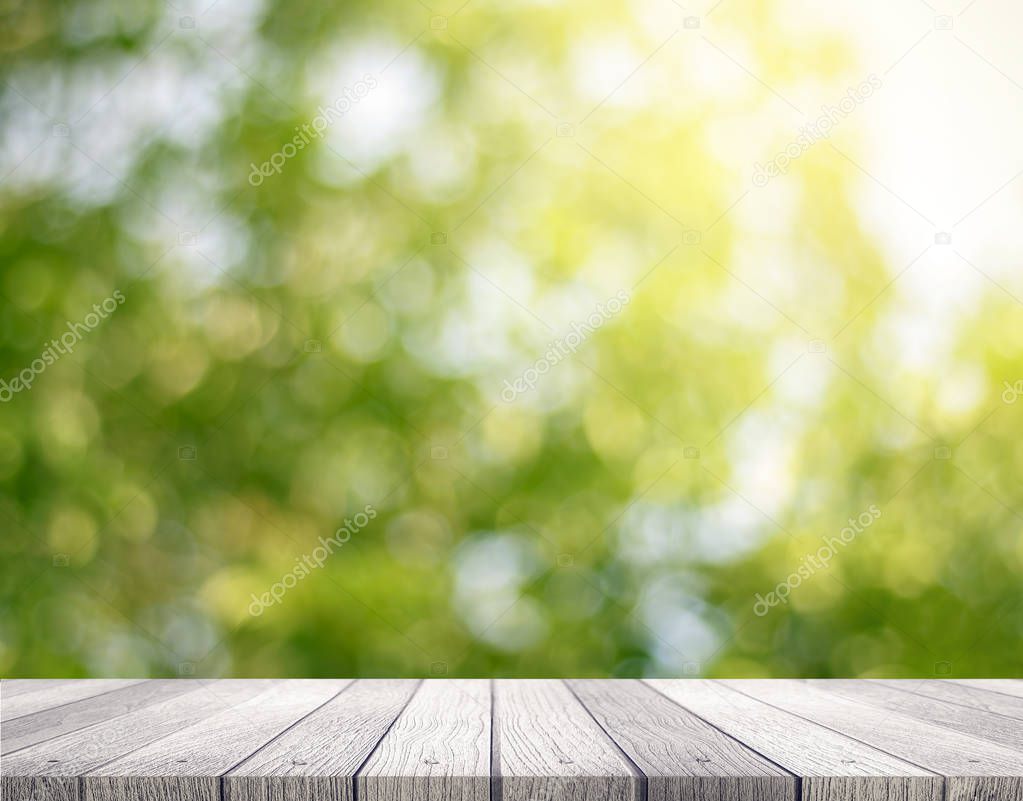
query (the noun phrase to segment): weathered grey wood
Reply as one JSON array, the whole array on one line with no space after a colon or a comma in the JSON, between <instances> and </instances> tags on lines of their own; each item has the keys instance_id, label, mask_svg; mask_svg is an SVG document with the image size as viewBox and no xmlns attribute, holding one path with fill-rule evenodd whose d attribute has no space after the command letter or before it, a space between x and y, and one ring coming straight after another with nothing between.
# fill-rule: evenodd
<instances>
[{"instance_id":1,"label":"weathered grey wood","mask_svg":"<svg viewBox=\"0 0 1023 801\"><path fill-rule=\"evenodd\" d=\"M5 801L79 801L79 779L71 777L8 776L4 771L0 776L0 797Z\"/></svg>"},{"instance_id":2,"label":"weathered grey wood","mask_svg":"<svg viewBox=\"0 0 1023 801\"><path fill-rule=\"evenodd\" d=\"M278 682L261 680L256 681L228 680L214 683L194 682L196 688L182 696L25 748L3 758L3 789L25 786L44 781L73 788L77 797L78 778L120 756L240 703L248 701ZM48 796L42 795L38 801L47 801ZM215 684L211 690L206 684Z\"/></svg>"},{"instance_id":3,"label":"weathered grey wood","mask_svg":"<svg viewBox=\"0 0 1023 801\"><path fill-rule=\"evenodd\" d=\"M884 679L870 681L900 690L986 711L1023 720L1023 698L944 680Z\"/></svg>"},{"instance_id":4,"label":"weathered grey wood","mask_svg":"<svg viewBox=\"0 0 1023 801\"><path fill-rule=\"evenodd\" d=\"M710 680L646 680L646 683L673 701L802 779L802 800L808 801L943 801L944 780L933 773L860 742L757 700Z\"/></svg>"},{"instance_id":5,"label":"weathered grey wood","mask_svg":"<svg viewBox=\"0 0 1023 801\"><path fill-rule=\"evenodd\" d=\"M491 739L491 686L488 680L425 680L357 776L356 784L359 801L431 801L435 800L490 801Z\"/></svg>"},{"instance_id":6,"label":"weathered grey wood","mask_svg":"<svg viewBox=\"0 0 1023 801\"><path fill-rule=\"evenodd\" d=\"M1023 723L1010 718L981 710L963 707L943 701L903 692L886 686L856 680L830 679L826 680L808 680L810 685L828 692L834 692L855 701L863 701L882 708L999 743L1017 750L1023 749Z\"/></svg>"},{"instance_id":7,"label":"weathered grey wood","mask_svg":"<svg viewBox=\"0 0 1023 801\"><path fill-rule=\"evenodd\" d=\"M228 709L119 758L84 777L84 801L220 801L220 777L293 725L338 694L351 680L285 680L246 702Z\"/></svg>"},{"instance_id":8,"label":"weathered grey wood","mask_svg":"<svg viewBox=\"0 0 1023 801\"><path fill-rule=\"evenodd\" d=\"M70 679L4 679L0 681L0 698L6 697L11 698L25 693L53 687L62 684L74 682L76 680Z\"/></svg>"},{"instance_id":9,"label":"weathered grey wood","mask_svg":"<svg viewBox=\"0 0 1023 801\"><path fill-rule=\"evenodd\" d=\"M224 801L349 801L353 798L354 776L409 701L418 686L416 681L386 680L361 680L345 688L340 694L244 761L224 777Z\"/></svg>"},{"instance_id":10,"label":"weathered grey wood","mask_svg":"<svg viewBox=\"0 0 1023 801\"><path fill-rule=\"evenodd\" d=\"M143 680L99 679L95 680L82 680L71 682L63 682L16 694L9 698L5 696L0 702L0 718L5 722L9 720L80 700L111 692L120 688L139 683Z\"/></svg>"},{"instance_id":11,"label":"weathered grey wood","mask_svg":"<svg viewBox=\"0 0 1023 801\"><path fill-rule=\"evenodd\" d=\"M957 679L954 683L979 689L987 690L1007 695L1023 698L1023 681L999 679Z\"/></svg>"},{"instance_id":12,"label":"weathered grey wood","mask_svg":"<svg viewBox=\"0 0 1023 801\"><path fill-rule=\"evenodd\" d=\"M793 801L798 783L795 777L638 681L573 681L567 683L602 727L646 775L648 801L725 801Z\"/></svg>"},{"instance_id":13,"label":"weathered grey wood","mask_svg":"<svg viewBox=\"0 0 1023 801\"><path fill-rule=\"evenodd\" d=\"M502 801L627 801L641 798L642 776L604 732L565 684L558 680L497 680L494 685L494 732L493 765L494 785Z\"/></svg>"},{"instance_id":14,"label":"weathered grey wood","mask_svg":"<svg viewBox=\"0 0 1023 801\"><path fill-rule=\"evenodd\" d=\"M5 801L443 801L947 801L1023 801L1023 718L1016 717L1023 702L1023 683L1012 681L688 681L402 680L193 680L114 684L91 681L3 682L0 693L19 710L37 709L8 719L0 729L0 800Z\"/></svg>"},{"instance_id":15,"label":"weathered grey wood","mask_svg":"<svg viewBox=\"0 0 1023 801\"><path fill-rule=\"evenodd\" d=\"M103 694L14 719L5 723L0 751L4 754L107 720L185 693L200 686L195 680L164 680L142 682Z\"/></svg>"},{"instance_id":16,"label":"weathered grey wood","mask_svg":"<svg viewBox=\"0 0 1023 801\"><path fill-rule=\"evenodd\" d=\"M1023 801L1023 754L1002 746L898 713L884 710L818 690L802 682L771 680L727 680L724 685L852 737L946 777L946 801Z\"/></svg>"}]
</instances>

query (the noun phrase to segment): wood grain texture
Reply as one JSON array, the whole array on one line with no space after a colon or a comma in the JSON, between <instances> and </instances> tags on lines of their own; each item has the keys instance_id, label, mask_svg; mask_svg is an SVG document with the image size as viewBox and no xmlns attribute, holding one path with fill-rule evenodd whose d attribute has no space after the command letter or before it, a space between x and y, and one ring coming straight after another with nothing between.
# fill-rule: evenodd
<instances>
[{"instance_id":1,"label":"wood grain texture","mask_svg":"<svg viewBox=\"0 0 1023 801\"><path fill-rule=\"evenodd\" d=\"M493 770L496 801L638 801L642 791L642 776L604 732L565 684L558 680L497 680L494 684L494 726Z\"/></svg>"},{"instance_id":2,"label":"wood grain texture","mask_svg":"<svg viewBox=\"0 0 1023 801\"><path fill-rule=\"evenodd\" d=\"M254 698L153 742L113 761L84 777L84 801L220 801L220 777L343 690L351 680L284 680Z\"/></svg>"},{"instance_id":3,"label":"wood grain texture","mask_svg":"<svg viewBox=\"0 0 1023 801\"><path fill-rule=\"evenodd\" d=\"M36 711L10 718L0 726L0 801L522 801L1023 801L1023 744L1020 740L1023 682L982 680L901 682L895 681L519 680L207 680L195 679L116 683L72 680L3 682L3 704Z\"/></svg>"},{"instance_id":4,"label":"wood grain texture","mask_svg":"<svg viewBox=\"0 0 1023 801\"><path fill-rule=\"evenodd\" d=\"M14 697L21 694L51 687L61 684L67 684L76 680L71 679L4 679L0 681L0 698L5 697Z\"/></svg>"},{"instance_id":5,"label":"wood grain texture","mask_svg":"<svg viewBox=\"0 0 1023 801\"><path fill-rule=\"evenodd\" d=\"M567 683L597 721L647 777L647 798L653 801L793 801L798 783L795 777L638 681L628 680L574 680Z\"/></svg>"},{"instance_id":6,"label":"wood grain texture","mask_svg":"<svg viewBox=\"0 0 1023 801\"><path fill-rule=\"evenodd\" d=\"M954 683L998 693L1023 698L1023 681L1016 680L994 679L957 679Z\"/></svg>"},{"instance_id":7,"label":"wood grain texture","mask_svg":"<svg viewBox=\"0 0 1023 801\"><path fill-rule=\"evenodd\" d=\"M77 785L76 777L84 775L116 758L231 707L249 700L272 687L277 682L228 680L215 683L215 690L210 690L205 682L196 681L197 688L183 695L102 723L91 726L26 748L3 757L3 775L32 779L70 779Z\"/></svg>"},{"instance_id":8,"label":"wood grain texture","mask_svg":"<svg viewBox=\"0 0 1023 801\"><path fill-rule=\"evenodd\" d=\"M955 682L939 680L916 680L902 679L890 680L872 680L872 682L908 692L1023 720L1023 698L974 687Z\"/></svg>"},{"instance_id":9,"label":"wood grain texture","mask_svg":"<svg viewBox=\"0 0 1023 801\"><path fill-rule=\"evenodd\" d=\"M491 760L491 683L487 680L425 680L356 778L359 801L489 801Z\"/></svg>"},{"instance_id":10,"label":"wood grain texture","mask_svg":"<svg viewBox=\"0 0 1023 801\"><path fill-rule=\"evenodd\" d=\"M20 693L16 693L10 697L4 696L0 701L0 718L5 722L12 719L106 693L141 682L142 680L99 679L62 682Z\"/></svg>"},{"instance_id":11,"label":"wood grain texture","mask_svg":"<svg viewBox=\"0 0 1023 801\"><path fill-rule=\"evenodd\" d=\"M1023 754L1000 745L913 718L903 714L878 708L815 689L803 682L771 680L729 680L722 683L739 691L859 740L946 777L946 801L996 801L1023 801ZM990 795L988 791L997 791L998 795Z\"/></svg>"},{"instance_id":12,"label":"wood grain texture","mask_svg":"<svg viewBox=\"0 0 1023 801\"><path fill-rule=\"evenodd\" d=\"M952 704L948 702L904 692L900 690L873 683L853 680L830 679L807 681L810 685L828 692L833 692L856 701L863 701L890 711L895 711L917 719L969 734L1019 750L1023 750L1023 722L993 713Z\"/></svg>"},{"instance_id":13,"label":"wood grain texture","mask_svg":"<svg viewBox=\"0 0 1023 801\"><path fill-rule=\"evenodd\" d=\"M712 681L700 680L647 680L646 683L673 701L802 779L802 799L809 801L942 801L945 781L933 773L860 742L754 699Z\"/></svg>"},{"instance_id":14,"label":"wood grain texture","mask_svg":"<svg viewBox=\"0 0 1023 801\"><path fill-rule=\"evenodd\" d=\"M133 711L185 693L199 686L197 682L186 680L144 681L103 694L14 719L5 723L0 751L4 754L129 713Z\"/></svg>"},{"instance_id":15,"label":"wood grain texture","mask_svg":"<svg viewBox=\"0 0 1023 801\"><path fill-rule=\"evenodd\" d=\"M345 688L340 694L244 761L224 777L224 801L352 801L355 774L397 718L418 687L418 681L384 680L361 680Z\"/></svg>"},{"instance_id":16,"label":"wood grain texture","mask_svg":"<svg viewBox=\"0 0 1023 801\"><path fill-rule=\"evenodd\" d=\"M11 776L3 772L0 776L0 797L5 801L79 801L79 781L76 777Z\"/></svg>"}]
</instances>

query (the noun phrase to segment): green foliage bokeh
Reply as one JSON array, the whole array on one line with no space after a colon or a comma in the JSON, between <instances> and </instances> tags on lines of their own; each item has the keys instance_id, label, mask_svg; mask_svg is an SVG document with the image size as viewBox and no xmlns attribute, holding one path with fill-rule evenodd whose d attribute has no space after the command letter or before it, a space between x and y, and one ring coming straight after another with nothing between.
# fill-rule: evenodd
<instances>
[{"instance_id":1,"label":"green foliage bokeh","mask_svg":"<svg viewBox=\"0 0 1023 801\"><path fill-rule=\"evenodd\" d=\"M3 181L0 185L0 378L9 382L116 290L125 302L0 407L0 672L14 676L206 675L261 676L1013 675L1022 655L1019 409L1001 393L1023 375L1021 305L1005 288L943 260L932 230L890 198L887 209L918 241L898 260L862 209L861 139L854 117L763 188L749 182L755 164L784 149L806 119L796 112L836 100L873 70L839 32L765 37L781 13L773 2L730 0L697 29L675 3L330 3L220 0L214 3L6 3L2 45ZM932 270L935 292L956 268L976 290L926 332L940 357L912 357L900 332L931 307L892 281L903 270ZM518 398L503 399L502 390L618 291L629 301ZM256 187L248 176L365 74L378 85ZM754 606L873 504L881 515L764 616ZM376 516L259 615L250 605L365 506Z\"/></svg>"}]
</instances>

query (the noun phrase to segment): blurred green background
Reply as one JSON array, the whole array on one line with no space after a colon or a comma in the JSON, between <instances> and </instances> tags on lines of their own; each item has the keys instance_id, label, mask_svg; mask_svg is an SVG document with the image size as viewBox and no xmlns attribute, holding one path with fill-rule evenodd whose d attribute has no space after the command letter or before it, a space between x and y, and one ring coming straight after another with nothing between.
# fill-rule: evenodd
<instances>
[{"instance_id":1,"label":"blurred green background","mask_svg":"<svg viewBox=\"0 0 1023 801\"><path fill-rule=\"evenodd\" d=\"M1019 260L1020 57L1003 32L1021 11L997 1L958 17L951 33L925 4L800 4L735 0L690 9L668 0L531 2L52 2L3 1L0 114L0 396L0 672L9 676L852 676L1019 675L1023 626L1021 517L1023 292ZM873 74L881 88L837 118L830 137L805 139L805 127ZM874 504L881 514L818 568L805 560ZM373 516L315 568L302 559L368 506ZM578 343L568 333L621 292L629 300ZM52 340L84 323L71 352L38 363ZM786 171L757 186L754 172L789 147ZM546 358L532 386L510 399L506 387ZM787 583L790 596L760 615L755 601ZM124 298L93 327L86 318L117 292ZM319 136L314 119L341 98Z\"/></svg>"}]
</instances>

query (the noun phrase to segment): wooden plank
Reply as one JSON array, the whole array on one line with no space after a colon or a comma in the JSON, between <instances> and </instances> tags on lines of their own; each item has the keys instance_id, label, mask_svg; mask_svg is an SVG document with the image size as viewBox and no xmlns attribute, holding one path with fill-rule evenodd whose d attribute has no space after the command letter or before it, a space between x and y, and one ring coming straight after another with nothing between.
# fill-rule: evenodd
<instances>
[{"instance_id":1,"label":"wooden plank","mask_svg":"<svg viewBox=\"0 0 1023 801\"><path fill-rule=\"evenodd\" d=\"M5 771L0 777L0 797L6 801L80 801L79 789L79 780L74 777L18 776L8 776Z\"/></svg>"},{"instance_id":2,"label":"wooden plank","mask_svg":"<svg viewBox=\"0 0 1023 801\"><path fill-rule=\"evenodd\" d=\"M84 777L84 801L220 801L220 777L293 725L337 695L351 680L286 680L275 685L260 695L244 703L226 710L123 756Z\"/></svg>"},{"instance_id":3,"label":"wooden plank","mask_svg":"<svg viewBox=\"0 0 1023 801\"><path fill-rule=\"evenodd\" d=\"M797 778L639 682L632 680L572 680L568 684L601 726L647 776L647 798L651 801L791 801L796 798Z\"/></svg>"},{"instance_id":4,"label":"wooden plank","mask_svg":"<svg viewBox=\"0 0 1023 801\"><path fill-rule=\"evenodd\" d=\"M1023 681L1000 679L957 679L954 683L975 688L1017 697L1023 699Z\"/></svg>"},{"instance_id":5,"label":"wooden plank","mask_svg":"<svg viewBox=\"0 0 1023 801\"><path fill-rule=\"evenodd\" d=\"M1001 711L1022 699L1019 682L762 681L650 680L645 682L520 680L336 681L157 681L129 684L98 695L95 681L11 686L29 708L56 694L64 703L5 721L0 739L2 801L364 801L783 801L995 801L1023 801L1023 721Z\"/></svg>"},{"instance_id":6,"label":"wooden plank","mask_svg":"<svg viewBox=\"0 0 1023 801\"><path fill-rule=\"evenodd\" d=\"M729 680L722 683L753 697L869 744L879 749L945 776L947 801L1023 801L1023 754L1002 746L898 713L884 710L820 691L802 682L774 680Z\"/></svg>"},{"instance_id":7,"label":"wooden plank","mask_svg":"<svg viewBox=\"0 0 1023 801\"><path fill-rule=\"evenodd\" d=\"M96 679L98 680L82 680L51 685L15 695L9 698L5 696L0 703L0 718L5 722L12 719L113 691L131 685L140 683L144 680Z\"/></svg>"},{"instance_id":8,"label":"wooden plank","mask_svg":"<svg viewBox=\"0 0 1023 801\"><path fill-rule=\"evenodd\" d=\"M491 739L491 683L486 680L434 680L424 681L392 727L355 778L359 801L434 801L490 801Z\"/></svg>"},{"instance_id":9,"label":"wooden plank","mask_svg":"<svg viewBox=\"0 0 1023 801\"><path fill-rule=\"evenodd\" d=\"M200 686L195 680L179 680L146 681L107 693L14 719L4 724L0 746L0 753L8 754L14 751L133 711L188 692Z\"/></svg>"},{"instance_id":10,"label":"wooden plank","mask_svg":"<svg viewBox=\"0 0 1023 801\"><path fill-rule=\"evenodd\" d=\"M900 690L978 709L1023 720L1023 697L1018 697L945 680L925 680L885 679L871 681Z\"/></svg>"},{"instance_id":11,"label":"wooden plank","mask_svg":"<svg viewBox=\"0 0 1023 801\"><path fill-rule=\"evenodd\" d=\"M4 679L0 681L0 697L4 697L11 698L22 694L73 682L73 679Z\"/></svg>"},{"instance_id":12,"label":"wooden plank","mask_svg":"<svg viewBox=\"0 0 1023 801\"><path fill-rule=\"evenodd\" d=\"M642 790L642 775L607 736L564 683L557 680L497 680L494 685L494 728L493 769L495 798L505 801L640 801Z\"/></svg>"},{"instance_id":13,"label":"wooden plank","mask_svg":"<svg viewBox=\"0 0 1023 801\"><path fill-rule=\"evenodd\" d=\"M343 690L340 694L244 761L224 777L224 801L353 801L354 776L404 708L418 687L418 681L386 680L359 680Z\"/></svg>"},{"instance_id":14,"label":"wooden plank","mask_svg":"<svg viewBox=\"0 0 1023 801\"><path fill-rule=\"evenodd\" d=\"M1019 750L1023 749L1023 723L1007 717L905 692L878 684L854 680L831 679L827 680L808 680L808 684L824 691L836 693L855 701L861 701L931 723L966 733Z\"/></svg>"},{"instance_id":15,"label":"wooden plank","mask_svg":"<svg viewBox=\"0 0 1023 801\"><path fill-rule=\"evenodd\" d=\"M272 687L278 682L262 680L236 681L229 680L217 682L196 681L197 688L186 694L128 714L26 748L4 757L0 787L3 798L38 797L38 801L59 801L70 792L76 800L78 796L79 777L122 755L238 704L249 700Z\"/></svg>"},{"instance_id":16,"label":"wooden plank","mask_svg":"<svg viewBox=\"0 0 1023 801\"><path fill-rule=\"evenodd\" d=\"M944 780L931 772L853 739L771 706L711 680L646 680L646 683L676 703L802 779L802 801L860 801L865 798L880 801L943 801Z\"/></svg>"}]
</instances>

